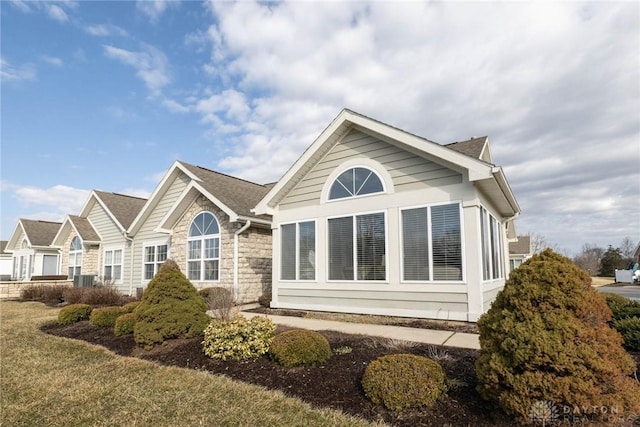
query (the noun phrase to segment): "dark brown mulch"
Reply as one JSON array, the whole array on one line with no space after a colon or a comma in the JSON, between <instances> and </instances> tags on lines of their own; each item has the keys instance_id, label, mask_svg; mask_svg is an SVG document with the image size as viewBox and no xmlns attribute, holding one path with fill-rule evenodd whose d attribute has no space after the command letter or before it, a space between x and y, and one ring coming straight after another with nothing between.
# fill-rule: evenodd
<instances>
[{"instance_id":1,"label":"dark brown mulch","mask_svg":"<svg viewBox=\"0 0 640 427\"><path fill-rule=\"evenodd\" d=\"M321 366L287 369L270 360L267 356L244 362L216 361L204 355L201 344L202 338L174 340L148 351L136 347L132 334L115 338L111 328L97 328L84 321L69 326L47 325L42 329L49 334L82 340L103 346L120 355L136 357L168 365L208 371L242 381L281 391L288 395L297 397L317 407L329 407L370 420L383 420L395 426L505 426L516 425L501 410L482 400L475 390L476 382L474 365L478 351L472 350L423 345L407 348L389 348L382 345L386 340L327 331L320 332L329 340L333 349L344 346L351 347L352 353L334 356ZM374 404L366 398L360 384L361 377L368 362L382 355L400 352L409 352L432 357L436 355L455 386L431 408L393 412Z\"/></svg>"}]
</instances>

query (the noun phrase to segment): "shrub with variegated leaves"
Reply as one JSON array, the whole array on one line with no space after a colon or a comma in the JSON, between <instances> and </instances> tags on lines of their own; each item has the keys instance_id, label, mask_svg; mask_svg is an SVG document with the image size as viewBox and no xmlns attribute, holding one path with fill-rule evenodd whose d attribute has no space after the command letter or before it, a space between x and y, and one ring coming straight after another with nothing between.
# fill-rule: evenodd
<instances>
[{"instance_id":1,"label":"shrub with variegated leaves","mask_svg":"<svg viewBox=\"0 0 640 427\"><path fill-rule=\"evenodd\" d=\"M265 354L268 350L275 332L275 326L270 319L260 316L248 320L240 315L230 320L213 319L204 331L203 349L205 354L213 359L228 360L245 360L255 358Z\"/></svg>"}]
</instances>

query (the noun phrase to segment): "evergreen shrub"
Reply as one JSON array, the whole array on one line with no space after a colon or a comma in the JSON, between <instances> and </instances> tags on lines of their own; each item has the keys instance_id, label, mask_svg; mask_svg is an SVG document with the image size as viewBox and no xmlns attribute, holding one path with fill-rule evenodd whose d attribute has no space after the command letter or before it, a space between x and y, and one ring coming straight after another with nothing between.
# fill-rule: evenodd
<instances>
[{"instance_id":1,"label":"evergreen shrub","mask_svg":"<svg viewBox=\"0 0 640 427\"><path fill-rule=\"evenodd\" d=\"M89 319L90 315L92 311L92 306L85 304L72 304L64 307L59 311L58 316L58 323L62 325L67 325L81 321Z\"/></svg>"},{"instance_id":2,"label":"evergreen shrub","mask_svg":"<svg viewBox=\"0 0 640 427\"><path fill-rule=\"evenodd\" d=\"M410 408L416 408L424 406L431 406L446 390L446 375L440 364L426 357L412 354L393 354L384 356L374 360L366 368L362 380L362 385L367 397L377 404L382 404L387 408L395 411Z\"/></svg>"},{"instance_id":3,"label":"evergreen shrub","mask_svg":"<svg viewBox=\"0 0 640 427\"><path fill-rule=\"evenodd\" d=\"M121 315L116 319L114 327L114 336L120 336L125 335L133 333L135 324L135 313L126 313Z\"/></svg>"},{"instance_id":4,"label":"evergreen shrub","mask_svg":"<svg viewBox=\"0 0 640 427\"><path fill-rule=\"evenodd\" d=\"M138 306L134 311L136 319L134 330L134 340L138 345L148 349L169 339L184 338L201 336L210 319L206 312L206 305L202 297L198 295L197 290L180 270L177 264L172 260L167 260L161 267L159 271L149 283Z\"/></svg>"},{"instance_id":5,"label":"evergreen shrub","mask_svg":"<svg viewBox=\"0 0 640 427\"><path fill-rule=\"evenodd\" d=\"M256 316L249 320L240 315L231 320L213 319L204 331L203 349L205 354L213 359L228 360L245 360L259 357L267 352L276 328L272 321L266 317Z\"/></svg>"},{"instance_id":6,"label":"evergreen shrub","mask_svg":"<svg viewBox=\"0 0 640 427\"><path fill-rule=\"evenodd\" d=\"M529 415L533 405L543 401L551 402L558 407L580 407L615 408L621 416L635 415L640 408L640 386L629 375L635 371L635 361L622 349L622 337L608 325L612 314L603 297L591 285L591 280L587 272L579 268L568 259L548 249L540 254L535 255L511 273L503 289L497 296L489 310L478 321L481 349L476 364L479 392L485 399L496 402L508 413L516 417L519 423L528 424L533 422ZM606 413L589 415L595 418Z\"/></svg>"},{"instance_id":7,"label":"evergreen shrub","mask_svg":"<svg viewBox=\"0 0 640 427\"><path fill-rule=\"evenodd\" d=\"M120 306L113 306L109 307L96 308L92 310L89 320L89 322L92 326L101 327L114 327L117 318L127 312L124 308Z\"/></svg>"},{"instance_id":8,"label":"evergreen shrub","mask_svg":"<svg viewBox=\"0 0 640 427\"><path fill-rule=\"evenodd\" d=\"M272 341L269 351L271 358L283 366L288 368L302 365L307 366L313 366L328 360L332 355L330 344L324 336L317 332L309 330L291 330L276 335Z\"/></svg>"}]
</instances>

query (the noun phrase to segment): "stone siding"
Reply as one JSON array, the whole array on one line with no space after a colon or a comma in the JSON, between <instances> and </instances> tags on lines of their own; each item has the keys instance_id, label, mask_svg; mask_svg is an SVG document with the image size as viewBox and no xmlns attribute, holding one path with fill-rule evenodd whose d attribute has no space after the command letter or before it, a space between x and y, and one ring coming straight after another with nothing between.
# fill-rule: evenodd
<instances>
[{"instance_id":1,"label":"stone siding","mask_svg":"<svg viewBox=\"0 0 640 427\"><path fill-rule=\"evenodd\" d=\"M50 286L58 285L67 286L73 286L73 282L69 280L62 280L60 281L8 281L0 282L0 300L19 299L21 294L22 289L26 287L39 285Z\"/></svg>"},{"instance_id":2,"label":"stone siding","mask_svg":"<svg viewBox=\"0 0 640 427\"><path fill-rule=\"evenodd\" d=\"M271 230L254 227L249 228L239 236L239 300L243 303L254 302L265 293L271 293L272 277L272 239Z\"/></svg>"}]
</instances>

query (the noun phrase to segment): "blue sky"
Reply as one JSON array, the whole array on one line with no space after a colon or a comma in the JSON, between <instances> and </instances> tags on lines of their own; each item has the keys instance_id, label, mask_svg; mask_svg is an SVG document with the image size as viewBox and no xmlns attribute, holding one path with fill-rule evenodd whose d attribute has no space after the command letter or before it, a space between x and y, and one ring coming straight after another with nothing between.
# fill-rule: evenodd
<instances>
[{"instance_id":1,"label":"blue sky","mask_svg":"<svg viewBox=\"0 0 640 427\"><path fill-rule=\"evenodd\" d=\"M503 166L523 212L517 224L519 233L537 233L567 252L576 253L584 243L616 246L625 237L640 241L640 8L637 3L510 3L330 2L316 3L196 2L4 1L0 2L2 77L1 218L0 239L9 238L19 217L54 220L79 212L92 188L147 197L176 158L262 183L277 180L344 106L442 144L488 134L495 163Z\"/></svg>"}]
</instances>

